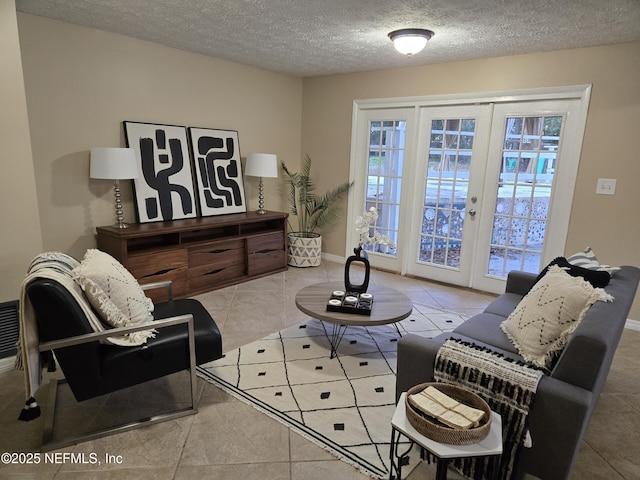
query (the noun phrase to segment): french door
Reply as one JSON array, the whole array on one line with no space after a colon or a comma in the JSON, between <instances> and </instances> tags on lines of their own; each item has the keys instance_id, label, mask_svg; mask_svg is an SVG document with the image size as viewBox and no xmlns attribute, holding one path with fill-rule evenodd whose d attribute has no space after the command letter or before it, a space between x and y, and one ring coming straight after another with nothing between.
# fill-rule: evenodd
<instances>
[{"instance_id":1,"label":"french door","mask_svg":"<svg viewBox=\"0 0 640 480\"><path fill-rule=\"evenodd\" d=\"M421 109L419 142L413 201L411 229L408 238L413 260L407 264L407 273L459 285L467 285L472 272L475 247L478 243L479 221L483 203L483 193L489 132L492 109L490 105L472 106L435 107Z\"/></svg>"},{"instance_id":2,"label":"french door","mask_svg":"<svg viewBox=\"0 0 640 480\"><path fill-rule=\"evenodd\" d=\"M410 221L410 211L404 206L410 204L412 187L410 180L413 176L415 152L414 141L416 137L416 108L385 108L365 111L361 116L356 136L357 140L352 150L358 159L352 165L351 178L355 182L356 202L350 196L349 211L350 225L353 226L355 218L362 215L372 207L377 208L378 216L375 226L376 231L382 235L387 235L396 245L395 249L379 246L369 246L365 247L374 266L401 273L405 260L404 256L409 250L401 246L408 237L405 233ZM352 248L357 245L358 239L353 229L349 229L348 245ZM355 163L359 166L356 173L353 169ZM346 254L351 254L349 247Z\"/></svg>"},{"instance_id":3,"label":"french door","mask_svg":"<svg viewBox=\"0 0 640 480\"><path fill-rule=\"evenodd\" d=\"M507 101L463 102L453 105L416 104L399 108L367 108L356 116L352 153L351 178L356 181L356 189L349 202L349 217L353 219L371 206L376 206L380 214L376 227L378 232L390 236L397 248L369 247L369 259L373 265L389 270L494 292L503 291L506 274L514 269L536 272L553 257L563 253L588 101L588 91L572 98L517 101L511 95ZM348 234L348 244L358 243L354 234Z\"/></svg>"},{"instance_id":4,"label":"french door","mask_svg":"<svg viewBox=\"0 0 640 480\"><path fill-rule=\"evenodd\" d=\"M561 100L499 104L494 106L486 168L483 209L478 234L478 245L475 251L474 269L468 284L483 290L497 292L503 291L505 278L510 270L522 270L536 273L553 258L564 254L564 250L585 123L580 122L581 101L577 99Z\"/></svg>"}]
</instances>

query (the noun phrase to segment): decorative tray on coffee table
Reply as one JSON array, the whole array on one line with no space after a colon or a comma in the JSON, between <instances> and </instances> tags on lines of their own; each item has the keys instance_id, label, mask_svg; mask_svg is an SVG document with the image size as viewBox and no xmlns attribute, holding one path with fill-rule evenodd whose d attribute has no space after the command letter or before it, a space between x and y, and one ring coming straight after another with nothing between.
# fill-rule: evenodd
<instances>
[{"instance_id":1,"label":"decorative tray on coffee table","mask_svg":"<svg viewBox=\"0 0 640 480\"><path fill-rule=\"evenodd\" d=\"M373 295L368 293L346 292L339 290L337 290L332 292L330 299L328 301L326 309L328 311L357 314L370 316L373 305Z\"/></svg>"}]
</instances>

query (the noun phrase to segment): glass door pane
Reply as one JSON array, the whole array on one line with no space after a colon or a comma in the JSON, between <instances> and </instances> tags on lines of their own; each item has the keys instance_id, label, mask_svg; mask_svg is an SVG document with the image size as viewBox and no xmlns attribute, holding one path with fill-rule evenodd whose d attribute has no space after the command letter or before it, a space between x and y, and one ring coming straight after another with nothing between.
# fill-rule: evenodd
<instances>
[{"instance_id":1,"label":"glass door pane","mask_svg":"<svg viewBox=\"0 0 640 480\"><path fill-rule=\"evenodd\" d=\"M370 233L373 234L373 228L382 235L387 235L397 246L398 240L403 165L405 157L406 130L407 122L403 120L369 121L369 144L367 168L367 185L365 207L366 212L373 206L378 210L378 218ZM369 251L385 255L394 256L396 251L378 244L374 247L368 245L364 248Z\"/></svg>"},{"instance_id":2,"label":"glass door pane","mask_svg":"<svg viewBox=\"0 0 640 480\"><path fill-rule=\"evenodd\" d=\"M476 120L472 118L461 119L435 119L431 121L428 153L423 206L422 211L422 228L420 235L418 262L459 269L463 229L466 213L467 194L469 185Z\"/></svg>"},{"instance_id":3,"label":"glass door pane","mask_svg":"<svg viewBox=\"0 0 640 480\"><path fill-rule=\"evenodd\" d=\"M493 276L505 277L510 270L522 270L530 272L539 272L541 264L551 196L561 133L564 117L559 115L551 116L507 116L505 125L499 181L492 228L490 252L486 273Z\"/></svg>"}]
</instances>

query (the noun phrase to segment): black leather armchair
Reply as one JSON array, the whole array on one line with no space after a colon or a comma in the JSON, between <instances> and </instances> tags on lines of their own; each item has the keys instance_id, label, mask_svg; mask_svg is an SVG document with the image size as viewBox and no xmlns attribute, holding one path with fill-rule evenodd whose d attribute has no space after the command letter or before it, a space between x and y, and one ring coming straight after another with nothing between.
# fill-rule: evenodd
<instances>
[{"instance_id":1,"label":"black leather armchair","mask_svg":"<svg viewBox=\"0 0 640 480\"><path fill-rule=\"evenodd\" d=\"M164 282L150 287L168 286L169 300L155 305L153 328L157 330L156 335L141 346L125 347L101 343L101 339L135 331L148 330L150 325L112 329L97 333L93 330L82 310L69 291L54 280L39 278L28 283L26 290L36 318L41 352L53 351L67 382L77 401L82 401L185 370L190 370L191 396L191 405L165 414L148 417L132 422L62 440L54 440L53 427L58 381L50 386L50 393L45 416L45 426L42 451L49 450L171 419L197 412L195 365L222 358L222 342L219 330L211 316L196 299L172 299L170 283Z\"/></svg>"}]
</instances>

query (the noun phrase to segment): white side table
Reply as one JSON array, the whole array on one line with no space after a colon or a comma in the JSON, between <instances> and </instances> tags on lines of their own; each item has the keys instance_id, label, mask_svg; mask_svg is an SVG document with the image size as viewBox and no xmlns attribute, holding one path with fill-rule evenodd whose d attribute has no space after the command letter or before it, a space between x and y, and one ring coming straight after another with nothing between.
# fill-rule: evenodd
<instances>
[{"instance_id":1,"label":"white side table","mask_svg":"<svg viewBox=\"0 0 640 480\"><path fill-rule=\"evenodd\" d=\"M414 443L427 450L437 458L436 480L446 480L448 460L457 458L487 456L492 456L491 478L495 478L497 471L497 461L502 452L502 423L500 414L492 412L492 421L490 431L487 437L478 443L467 445L453 445L441 443L430 439L422 435L410 424L406 414L405 400L407 392L403 392L399 400L392 419L392 434L390 452L391 463L390 474L390 480L400 480L403 459L408 453ZM411 441L411 445L403 454L398 454L398 448L400 435L407 437Z\"/></svg>"}]
</instances>

